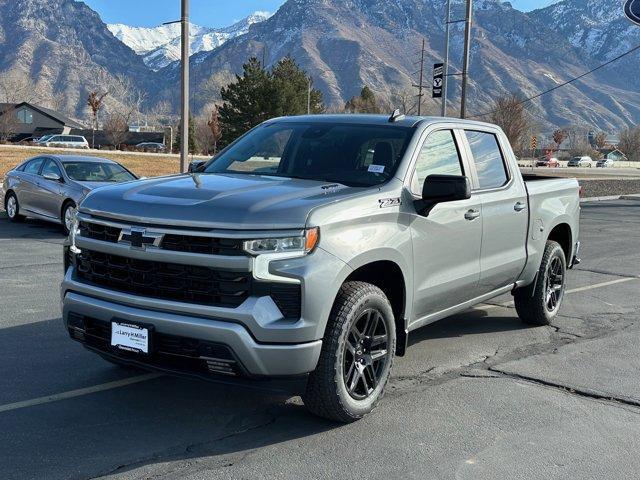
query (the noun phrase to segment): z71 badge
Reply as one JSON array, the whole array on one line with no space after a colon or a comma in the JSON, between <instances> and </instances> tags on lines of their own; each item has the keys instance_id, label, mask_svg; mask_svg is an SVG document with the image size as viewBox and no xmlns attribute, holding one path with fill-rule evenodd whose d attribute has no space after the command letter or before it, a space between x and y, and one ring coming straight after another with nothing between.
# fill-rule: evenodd
<instances>
[{"instance_id":1,"label":"z71 badge","mask_svg":"<svg viewBox=\"0 0 640 480\"><path fill-rule=\"evenodd\" d=\"M386 208L396 206L400 206L402 203L401 198L397 197L398 198L379 199L380 208Z\"/></svg>"}]
</instances>

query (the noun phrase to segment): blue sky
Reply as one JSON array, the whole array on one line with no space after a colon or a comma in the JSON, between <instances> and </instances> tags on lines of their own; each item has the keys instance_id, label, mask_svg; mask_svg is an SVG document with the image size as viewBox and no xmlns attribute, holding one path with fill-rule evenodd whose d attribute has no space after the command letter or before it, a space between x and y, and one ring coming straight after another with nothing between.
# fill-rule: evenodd
<instances>
[{"instance_id":1,"label":"blue sky","mask_svg":"<svg viewBox=\"0 0 640 480\"><path fill-rule=\"evenodd\" d=\"M180 11L180 0L83 0L101 15L105 23L123 23L135 26L156 26L164 22L179 19ZM217 27L227 26L243 18L257 10L274 12L285 0L191 0L191 22L204 26ZM517 8L523 10L529 10L545 6L554 2L550 0L512 0L511 3Z\"/></svg>"}]
</instances>

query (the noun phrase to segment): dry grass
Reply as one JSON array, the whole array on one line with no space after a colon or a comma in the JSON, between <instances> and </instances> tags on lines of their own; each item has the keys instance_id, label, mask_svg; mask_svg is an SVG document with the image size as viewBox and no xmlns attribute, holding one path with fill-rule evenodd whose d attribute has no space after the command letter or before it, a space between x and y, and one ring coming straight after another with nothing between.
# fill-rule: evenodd
<instances>
[{"instance_id":1,"label":"dry grass","mask_svg":"<svg viewBox=\"0 0 640 480\"><path fill-rule=\"evenodd\" d=\"M118 152L85 150L29 147L0 145L0 180L11 169L26 159L43 154L64 154L94 156L107 158L117 161L140 177L152 177L179 173L179 155L144 153Z\"/></svg>"}]
</instances>

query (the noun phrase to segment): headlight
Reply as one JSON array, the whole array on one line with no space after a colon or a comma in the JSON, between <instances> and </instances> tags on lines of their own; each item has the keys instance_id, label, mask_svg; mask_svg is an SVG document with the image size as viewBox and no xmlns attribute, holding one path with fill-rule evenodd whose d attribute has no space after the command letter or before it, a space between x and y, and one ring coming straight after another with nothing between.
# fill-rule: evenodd
<instances>
[{"instance_id":1,"label":"headlight","mask_svg":"<svg viewBox=\"0 0 640 480\"><path fill-rule=\"evenodd\" d=\"M316 228L306 229L303 235L283 238L270 238L245 241L243 247L245 252L255 256L263 254L278 253L294 253L298 252L302 254L307 254L314 250L319 240L319 228L315 227Z\"/></svg>"}]
</instances>

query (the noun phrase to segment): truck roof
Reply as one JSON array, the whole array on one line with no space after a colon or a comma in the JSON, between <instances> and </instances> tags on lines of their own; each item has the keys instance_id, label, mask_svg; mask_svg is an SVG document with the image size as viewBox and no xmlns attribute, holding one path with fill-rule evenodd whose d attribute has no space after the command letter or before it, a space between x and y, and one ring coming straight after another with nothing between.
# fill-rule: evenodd
<instances>
[{"instance_id":1,"label":"truck roof","mask_svg":"<svg viewBox=\"0 0 640 480\"><path fill-rule=\"evenodd\" d=\"M366 125L394 125L406 127L413 127L421 123L431 123L452 122L465 125L474 126L490 126L495 127L494 125L484 122L448 117L422 116L408 116L400 117L394 122L389 122L390 114L321 114L317 115L307 115L280 117L269 120L267 123L282 121L300 123L310 122L319 123L334 123Z\"/></svg>"}]
</instances>

